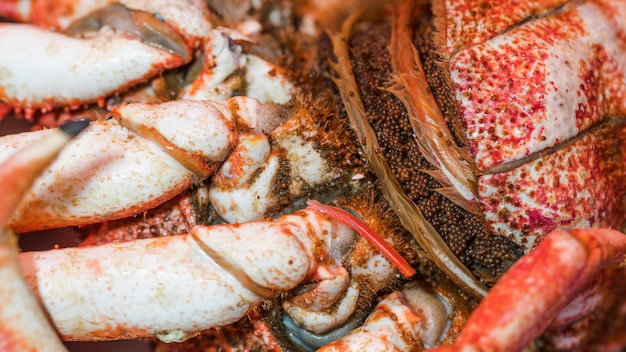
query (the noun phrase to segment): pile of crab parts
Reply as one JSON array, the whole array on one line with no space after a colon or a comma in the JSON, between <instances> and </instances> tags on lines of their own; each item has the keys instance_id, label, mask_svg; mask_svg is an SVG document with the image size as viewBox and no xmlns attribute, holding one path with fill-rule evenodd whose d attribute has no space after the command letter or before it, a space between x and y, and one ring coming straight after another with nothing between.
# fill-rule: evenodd
<instances>
[{"instance_id":1,"label":"pile of crab parts","mask_svg":"<svg viewBox=\"0 0 626 352\"><path fill-rule=\"evenodd\" d=\"M622 234L626 167L626 1L614 0L513 2L509 1L322 1L123 0L118 2L11 0L0 2L0 117L29 121L31 131L0 136L0 351L61 351L77 347L65 342L136 340L139 347L156 351L415 351L623 350L626 346L626 235ZM37 251L20 250L18 235L33 232L46 237L50 228L79 232L79 246Z\"/></svg>"}]
</instances>

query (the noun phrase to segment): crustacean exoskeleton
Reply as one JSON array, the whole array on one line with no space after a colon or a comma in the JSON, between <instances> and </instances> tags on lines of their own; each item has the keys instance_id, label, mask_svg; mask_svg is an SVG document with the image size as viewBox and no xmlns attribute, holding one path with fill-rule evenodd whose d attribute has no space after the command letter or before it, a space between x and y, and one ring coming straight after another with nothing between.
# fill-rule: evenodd
<instances>
[{"instance_id":1,"label":"crustacean exoskeleton","mask_svg":"<svg viewBox=\"0 0 626 352\"><path fill-rule=\"evenodd\" d=\"M199 336L214 349L250 349L253 341L236 333L256 336L265 350L316 349L349 330L355 331L325 348L330 350L395 349L520 350L532 344L549 349L623 348L624 309L623 290L625 235L611 229L555 229L623 226L624 126L624 18L626 7L622 0L550 1L539 3L448 1L406 1L384 7L351 1L322 4L307 1L224 4L219 1L127 1L116 4L77 1L51 16L43 1L0 3L1 16L38 25L0 24L0 47L17 47L35 61L21 60L18 54L0 58L0 113L22 113L47 125L43 112L75 117L97 106L90 129L69 143L3 225L18 231L106 222L87 241L99 245L20 254L21 271L63 339L101 340L155 336L168 343L185 340L215 325L234 332L236 342ZM139 215L183 192L171 202L187 223L168 237L143 239L108 234L117 219L133 215L132 223L148 223ZM193 186L222 224L210 224L191 218L184 192ZM18 147L58 132L53 129L5 137L5 159ZM377 295L392 291L405 281L395 268L416 280L382 299L361 328L355 328ZM25 346L38 344L34 331L0 329ZM55 73L53 83L25 73L32 66ZM65 54L75 62L67 67L55 60L58 47L73 48ZM6 288L24 285L14 264ZM193 350L192 344L156 344L156 349ZM308 198L319 198L352 211L353 215L316 203ZM354 234L350 227L361 228L374 245ZM238 329L244 316L248 316L251 330ZM18 178L10 163L3 172ZM40 328L51 331L39 312ZM120 45L134 50L110 52ZM135 54L145 59L134 68ZM368 231L365 222L387 241ZM43 348L61 349L57 341ZM119 70L110 65L119 56ZM325 119L335 128L321 128ZM481 298L472 317L466 316ZM128 242L102 243L123 238ZM11 319L1 315L4 327Z\"/></svg>"},{"instance_id":2,"label":"crustacean exoskeleton","mask_svg":"<svg viewBox=\"0 0 626 352\"><path fill-rule=\"evenodd\" d=\"M274 104L264 105L254 98L236 97L222 102L181 100L157 104L128 104L113 109L113 119L94 121L90 129L70 143L61 156L35 183L9 224L15 231L22 232L69 226L76 226L128 217L152 208L213 175L208 196L216 210L227 222L241 222L261 219L281 201L297 197L308 189L342 178L350 178L328 162L314 147L314 141L318 133L311 111L298 112L270 132L272 146L263 131L280 122L279 110ZM7 158L24 145L54 132L50 129L0 137L0 149L4 150L2 158ZM279 182L285 190L282 195L274 193ZM63 170L74 170L70 178L62 177Z\"/></svg>"},{"instance_id":3,"label":"crustacean exoskeleton","mask_svg":"<svg viewBox=\"0 0 626 352\"><path fill-rule=\"evenodd\" d=\"M257 101L244 98L221 103L185 101L175 107L176 114L162 114L149 110L143 115L124 113L134 109L134 105L125 105L116 114L122 123L135 127L138 134L145 134L146 138L140 137L124 127L115 119L94 122L89 130L70 144L60 159L39 179L11 222L13 228L20 232L91 223L98 219L105 220L130 216L159 204L192 185L207 178L226 158L242 133L254 132L258 115L254 110ZM53 130L42 130L20 135L4 136L3 158L9 157L13 151L32 141L51 133ZM70 179L59 177L62 173L77 163L81 164ZM181 112L189 126L183 130L176 128ZM172 106L162 105L160 111L172 112ZM206 145L200 145L199 140L211 140ZM145 204L138 204L135 199L145 199ZM67 199L75 199L67 204ZM148 130L146 120L150 122ZM188 161L183 163L176 160Z\"/></svg>"},{"instance_id":4,"label":"crustacean exoskeleton","mask_svg":"<svg viewBox=\"0 0 626 352\"><path fill-rule=\"evenodd\" d=\"M19 268L14 264L2 268L12 274L4 292L10 294L21 286L20 269L31 289L36 293L59 334L66 340L94 340L156 336L165 341L182 341L208 328L233 323L263 301L293 288L305 280L316 280L315 288L286 300L288 313L313 329L324 330L351 315L364 290L375 292L377 286L396 280L396 272L388 260L375 253L368 255L368 260L353 261L351 276L341 264L354 242L352 229L335 219L361 224L360 220L343 211L333 218L326 217L327 207L313 202L312 207L271 221L251 222L233 225L195 226L188 234L42 252L27 252L20 255ZM9 350L20 348L57 350L60 346L47 340L35 341L36 330L25 331L30 318L47 328L44 316L29 317L39 311L25 306L16 313L7 312L0 322L8 338L2 348ZM39 155L29 151L34 148L48 150L48 145L39 143L30 149L27 143L4 163L4 176L10 180L26 168L17 168L15 160L41 171L31 159ZM382 244L383 252L408 277L415 272L390 246ZM333 315L314 306L331 307L335 301L340 306ZM12 323L12 314L16 314L23 323L16 329L7 329ZM7 197L18 199L13 193L24 195L25 186L8 191ZM373 249L356 245L356 258ZM82 279L72 280L77 286L58 284L84 274ZM48 130L44 143L57 135L57 130ZM30 186L37 174L32 172L24 177ZM4 226L15 226L6 214ZM13 243L7 250L15 257L16 249ZM386 238L397 246L399 239ZM114 292L120 292L109 297L100 297ZM195 321L184 317L195 316ZM179 300L181 304L171 304Z\"/></svg>"},{"instance_id":5,"label":"crustacean exoskeleton","mask_svg":"<svg viewBox=\"0 0 626 352\"><path fill-rule=\"evenodd\" d=\"M24 53L29 60L21 60L16 55L3 55L0 64L4 71L0 82L3 115L10 110L25 111L27 117L39 112L61 107L75 109L92 102L108 106L116 102L107 102L106 98L133 89L127 100L159 101L161 95L173 95L185 99L201 99L224 100L239 92L266 101L286 102L293 92L293 86L284 76L280 68L254 55L244 52L238 44L252 40L245 33L213 25L210 14L204 1L180 3L165 1L96 2L88 1L53 5L42 1L8 2L2 4L0 16L30 24L0 23L0 47ZM190 62L195 50L199 57L184 79L187 83L183 89L171 86L161 74L166 70L180 67ZM48 15L51 7L60 10L53 16ZM147 86L141 84L151 80L151 84Z\"/></svg>"},{"instance_id":6,"label":"crustacean exoskeleton","mask_svg":"<svg viewBox=\"0 0 626 352\"><path fill-rule=\"evenodd\" d=\"M457 19L473 16L461 2L437 3L433 6L435 33L429 22L414 19L429 11L408 1L393 13L393 25L373 25L348 39L356 17L352 17L330 35L333 46L329 69L341 93L353 126L362 139L369 159L378 162L378 178L389 178L388 168L394 168L401 185L388 182L387 197L407 227L426 250L442 254L442 249L431 240L437 231L448 232L455 226L432 215L438 211L453 216L452 212L424 204L423 196L415 196L415 205L395 193L400 186L406 187L403 192L421 192L409 186L421 175L406 171L406 160L416 163L409 154L404 160L393 153L404 152L406 145L396 142L402 138L415 139L416 147L437 170L426 172L445 186L437 191L462 208L484 214L483 220L491 232L509 237L527 253L557 227L620 227L623 222L623 133L624 97L623 23L619 20L625 5L619 1L593 1L541 9L544 15L512 28L500 27L504 22L496 21L503 8L494 4L479 8L477 26L489 18L495 23L483 31L470 25L458 26ZM604 238L609 251L616 250L614 259L589 264L589 271L596 267L609 278L591 275L587 286L572 289L580 295L561 314L541 343L556 349L581 348L595 339L593 329L602 329L596 316L611 315L603 302L616 302L610 296L622 293L619 264L623 260L622 233L589 231L585 236ZM471 320L479 333L461 342L495 350L522 349L530 340L517 341L510 335L495 343L483 330L498 329L498 323L488 327L477 320ZM407 110L407 118L415 135L398 133L402 122L381 118L380 106L392 106L382 111L397 112L391 94L397 96ZM446 268L456 258L444 257L440 266L470 292L480 293L483 289L465 272ZM544 330L556 312L550 312L549 318L538 318L519 332L535 334ZM532 270L511 271L511 280L503 280L504 291L522 291L512 283ZM518 20L538 11L533 5L520 4L510 16ZM568 283L562 283L556 296L571 298L570 290L583 274ZM551 301L546 305L536 296L538 315L549 313L545 306L562 307L567 303ZM360 45L369 36L383 42L389 36L389 53L384 45ZM466 254L468 237L448 242ZM617 330L605 337L609 344L624 345ZM552 253L555 242L549 241L535 250ZM411 222L414 217L423 217L439 228ZM388 94L376 89L386 81L393 81ZM557 272L533 280L539 287L541 280L550 281ZM486 302L508 306L494 296ZM380 148L389 148L385 158L380 158ZM466 43L464 33L478 34ZM616 321L624 320L622 313L616 313ZM493 30L485 39L478 37Z\"/></svg>"},{"instance_id":7,"label":"crustacean exoskeleton","mask_svg":"<svg viewBox=\"0 0 626 352\"><path fill-rule=\"evenodd\" d=\"M622 261L626 252L626 236L620 232L604 229L588 229L590 230L555 231L549 234L536 249L519 260L498 282L471 315L452 346L435 348L431 351L500 351L523 350L543 331L550 326L564 325L586 317L595 307L596 301L606 297L600 292L585 293L579 301L573 297L589 290L589 284L595 284L598 273L604 268ZM430 347L440 340L446 323L438 320L450 313L435 293L412 287L391 294L381 301L363 326L324 348L320 351L405 351L417 347ZM564 338L559 348L566 349L575 343ZM543 273L537 276L537 271L544 269ZM576 335L569 335L573 339L577 339Z\"/></svg>"}]
</instances>

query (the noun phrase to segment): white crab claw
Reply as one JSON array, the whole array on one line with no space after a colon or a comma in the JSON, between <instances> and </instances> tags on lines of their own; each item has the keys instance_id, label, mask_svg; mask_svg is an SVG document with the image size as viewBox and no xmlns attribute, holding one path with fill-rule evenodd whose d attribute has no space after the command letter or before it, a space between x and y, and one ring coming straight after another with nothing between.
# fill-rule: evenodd
<instances>
[{"instance_id":1,"label":"white crab claw","mask_svg":"<svg viewBox=\"0 0 626 352\"><path fill-rule=\"evenodd\" d=\"M302 196L318 186L340 177L340 172L332 166L317 148L315 138L318 133L309 117L296 114L271 131L271 150L269 154L260 152L266 150L252 144L253 140L248 140L241 145L239 151L231 155L234 164L247 169L246 172L229 173L220 172L213 177L209 193L211 203L223 219L231 223L251 221L265 218L271 210L278 207L283 197L294 199ZM280 196L277 191L279 183L287 190ZM228 162L225 170L232 170Z\"/></svg>"},{"instance_id":2,"label":"white crab claw","mask_svg":"<svg viewBox=\"0 0 626 352\"><path fill-rule=\"evenodd\" d=\"M21 53L17 55L0 55L0 100L15 107L28 109L49 108L60 106L76 106L80 104L93 102L101 98L145 80L166 69L180 66L183 62L183 58L144 44L140 40L117 34L113 31L104 29L93 36L85 39L74 38L30 25L20 24L0 24L0 51L7 53Z\"/></svg>"},{"instance_id":3,"label":"white crab claw","mask_svg":"<svg viewBox=\"0 0 626 352\"><path fill-rule=\"evenodd\" d=\"M230 223L238 223L262 219L267 211L276 203L277 197L274 193L273 186L276 177L279 171L280 163L276 155L271 155L270 144L265 134L251 134L242 136L238 145L212 179L212 183L209 192L209 198L211 203L224 220Z\"/></svg>"},{"instance_id":4,"label":"white crab claw","mask_svg":"<svg viewBox=\"0 0 626 352\"><path fill-rule=\"evenodd\" d=\"M357 308L358 300L360 296L360 290L358 282L352 282L349 287L345 290L344 295L335 301L332 309L321 310L310 307L306 307L295 305L288 301L283 301L283 307L289 316L300 326L308 330L319 334L326 332L340 325L353 315Z\"/></svg>"},{"instance_id":5,"label":"white crab claw","mask_svg":"<svg viewBox=\"0 0 626 352\"><path fill-rule=\"evenodd\" d=\"M73 140L27 194L24 203L16 212L11 221L11 226L18 232L85 224L131 216L156 206L173 197L188 188L194 183L207 178L213 171L229 154L231 146L235 144L240 130L250 130L249 124L255 124L256 116L249 116L248 112L255 112L243 97L218 103L206 102L178 101L156 105L132 104L123 106L113 112L119 121L113 119L93 122L90 130ZM19 146L56 132L52 129L7 136L0 138L0 159L14 153Z\"/></svg>"},{"instance_id":6,"label":"white crab claw","mask_svg":"<svg viewBox=\"0 0 626 352\"><path fill-rule=\"evenodd\" d=\"M319 260L331 250L325 243L331 243L330 238L353 238L353 231L342 225L337 224L310 210L304 210L273 221L264 221L235 225L197 226L188 234L85 247L61 249L41 252L28 252L20 254L20 264L31 287L38 295L62 337L71 340L93 340L146 337L156 335L168 339L189 337L204 329L229 324L239 319L266 297L292 289L310 276L316 269Z\"/></svg>"}]
</instances>

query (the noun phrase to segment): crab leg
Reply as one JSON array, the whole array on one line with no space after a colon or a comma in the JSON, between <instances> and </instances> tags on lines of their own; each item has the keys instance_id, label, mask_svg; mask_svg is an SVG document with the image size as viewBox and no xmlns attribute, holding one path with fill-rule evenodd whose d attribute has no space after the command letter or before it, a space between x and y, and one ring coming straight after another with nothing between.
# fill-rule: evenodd
<instances>
[{"instance_id":1,"label":"crab leg","mask_svg":"<svg viewBox=\"0 0 626 352\"><path fill-rule=\"evenodd\" d=\"M453 346L434 348L436 352L471 351L522 351L549 326L581 318L590 313L597 304L598 291L594 289L598 273L608 266L626 261L626 235L613 230L603 229L584 229L586 230L555 231L546 237L542 243L516 263L495 285L469 318ZM412 287L393 293L380 302L363 326L336 342L325 347L320 351L353 351L372 350L389 351L418 350L431 347L439 343L445 335L445 321L452 315L445 304L423 289Z\"/></svg>"},{"instance_id":2,"label":"crab leg","mask_svg":"<svg viewBox=\"0 0 626 352\"><path fill-rule=\"evenodd\" d=\"M626 235L613 230L603 229L584 229L586 230L554 231L549 235L532 251L517 262L498 282L469 318L465 327L456 343L457 349L449 350L465 350L514 351L521 351L549 326L557 316L584 288L593 283L597 275L603 268L625 260L626 248ZM578 302L579 306L585 309L585 302Z\"/></svg>"},{"instance_id":3,"label":"crab leg","mask_svg":"<svg viewBox=\"0 0 626 352\"><path fill-rule=\"evenodd\" d=\"M131 216L160 204L188 188L195 182L206 179L227 157L232 147L237 144L240 130L251 131L262 118L258 110L260 104L256 100L240 97L221 103L180 101L155 105L130 104L117 108L113 113L117 120L95 121L89 131L75 139L34 185L10 222L11 226L18 232L91 223ZM53 129L1 137L0 142L3 157L13 154L18 147L43 136L55 133Z\"/></svg>"},{"instance_id":4,"label":"crab leg","mask_svg":"<svg viewBox=\"0 0 626 352\"><path fill-rule=\"evenodd\" d=\"M30 60L21 60L22 55L13 55L11 60L0 61L9 72L0 82L7 92L1 92L0 101L16 110L25 109L28 115L38 109L45 110L65 106L75 109L80 105L97 101L101 106L105 97L121 92L153 77L167 69L179 67L191 60L193 52L199 49L205 53L197 58L186 76L187 86L179 92L179 87L172 88L182 99L203 100L224 100L239 92L262 101L286 103L295 91L284 70L253 55L244 54L236 41L251 41L235 31L223 28L212 29L209 12L204 1L191 1L180 4L166 1L125 0L120 3L81 1L63 5L76 10L50 14L46 5L38 2L6 3L0 9L7 17L32 23L40 27L10 24L11 29L0 44L0 48L4 45L19 48L19 53L31 53ZM32 73L32 67L42 71L41 75L20 75L20 71ZM45 31L51 28L63 30L66 35ZM51 81L40 79L49 76L49 71L56 75ZM125 97L136 96L136 91ZM99 78L107 76L106 83ZM54 50L57 46L64 50ZM21 46L15 46L18 40ZM62 77L74 77L69 80Z\"/></svg>"},{"instance_id":5,"label":"crab leg","mask_svg":"<svg viewBox=\"0 0 626 352\"><path fill-rule=\"evenodd\" d=\"M319 116L302 108L298 113L270 132L271 147L267 138L244 138L217 173L212 177L209 198L218 213L228 222L244 222L263 219L271 209L275 208L284 200L275 190L280 183L286 188L285 195L289 200L302 196L321 185L340 178L342 174L341 170L334 166L325 158L317 145L322 138L332 139L336 134L321 132L317 127ZM285 170L289 170L289 174L285 174Z\"/></svg>"},{"instance_id":6,"label":"crab leg","mask_svg":"<svg viewBox=\"0 0 626 352\"><path fill-rule=\"evenodd\" d=\"M128 0L121 4L111 4L106 1L82 1L55 5L67 11L50 12L51 4L37 1L9 2L0 5L0 17L3 13L9 18L30 22L38 26L13 24L3 24L0 28L0 48L15 54L2 56L0 65L5 71L0 77L0 101L18 110L25 109L28 115L39 109L46 110L61 106L75 108L82 104L97 102L102 106L104 98L147 80L168 69L179 67L191 60L193 51L206 40L212 40L207 35L211 28L208 10L204 1L190 1L183 4L161 1ZM65 30L65 34L50 32L51 28Z\"/></svg>"},{"instance_id":7,"label":"crab leg","mask_svg":"<svg viewBox=\"0 0 626 352\"><path fill-rule=\"evenodd\" d=\"M234 95L235 91L245 90L245 95L266 102L287 103L296 90L292 83L287 79L286 72L281 68L253 55L243 53L241 47L232 43L242 35L225 28L217 28L210 31L204 41L204 56L196 62L198 75L180 91L180 99L201 100L223 100ZM244 71L243 75L237 71ZM241 40L248 41L245 37Z\"/></svg>"},{"instance_id":8,"label":"crab leg","mask_svg":"<svg viewBox=\"0 0 626 352\"><path fill-rule=\"evenodd\" d=\"M445 303L431 291L415 285L410 285L404 289L391 293L381 300L362 326L333 343L325 346L318 351L322 352L339 351L345 352L350 351L416 351L431 347L438 343L442 336L446 334L448 327L448 319L451 314L449 305Z\"/></svg>"},{"instance_id":9,"label":"crab leg","mask_svg":"<svg viewBox=\"0 0 626 352\"><path fill-rule=\"evenodd\" d=\"M59 340L56 333L48 323L47 318L32 295L24 281L18 265L18 251L16 239L6 225L13 211L30 185L41 172L57 155L70 138L76 135L89 124L85 121L78 121L69 123L38 141L27 146L4 163L0 169L0 184L3 190L3 198L0 207L0 222L2 226L0 234L0 283L0 300L2 304L0 311L0 351L24 351L28 350L47 351L63 351L64 347Z\"/></svg>"},{"instance_id":10,"label":"crab leg","mask_svg":"<svg viewBox=\"0 0 626 352\"><path fill-rule=\"evenodd\" d=\"M331 254L335 243L342 243L353 238L353 231L311 210L305 210L268 222L263 221L237 225L195 226L189 234L86 247L22 253L20 257L20 264L30 286L37 293L63 339L70 340L99 340L143 337L156 335L163 340L180 341L207 328L229 324L239 319L266 298L295 287L314 273L320 260L338 261Z\"/></svg>"}]
</instances>

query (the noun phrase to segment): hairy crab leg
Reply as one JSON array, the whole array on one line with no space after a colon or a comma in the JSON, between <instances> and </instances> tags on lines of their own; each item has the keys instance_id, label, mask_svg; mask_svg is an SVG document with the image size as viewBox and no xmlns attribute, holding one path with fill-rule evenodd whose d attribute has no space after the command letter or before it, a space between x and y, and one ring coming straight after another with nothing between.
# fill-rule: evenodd
<instances>
[{"instance_id":1,"label":"hairy crab leg","mask_svg":"<svg viewBox=\"0 0 626 352\"><path fill-rule=\"evenodd\" d=\"M18 252L17 241L7 224L13 211L21 200L26 191L38 176L56 157L69 140L90 124L85 120L66 123L60 130L56 131L37 141L26 146L3 163L0 169L0 185L2 185L3 197L0 209L0 223L3 227L0 231L0 280L3 284L0 288L0 300L2 304L0 311L0 350L7 351L24 351L28 350L47 351L60 351L65 350L53 328L49 325L47 316L43 312L27 287L18 264Z\"/></svg>"},{"instance_id":2,"label":"hairy crab leg","mask_svg":"<svg viewBox=\"0 0 626 352\"><path fill-rule=\"evenodd\" d=\"M325 116L318 116L315 112L299 106L296 113L270 132L271 147L268 140L259 138L249 139L230 155L220 171L212 177L209 195L210 202L223 219L231 223L258 220L265 218L268 212L284 201L284 197L291 199L301 197L321 185L346 177L341 169L329 162L328 157L323 155L324 151L319 146L321 140L337 138L336 131L319 130L319 121ZM276 190L278 186L287 189L280 194Z\"/></svg>"},{"instance_id":3,"label":"hairy crab leg","mask_svg":"<svg viewBox=\"0 0 626 352\"><path fill-rule=\"evenodd\" d=\"M117 120L94 121L89 131L73 140L27 194L23 205L18 209L10 223L17 232L86 224L130 216L154 207L175 196L196 182L206 179L226 158L238 140L240 131L252 131L263 117L258 101L241 96L222 103L179 101L155 105L131 104L117 108L113 113ZM53 129L0 137L0 148L3 158L13 154L16 148L42 136L54 133Z\"/></svg>"},{"instance_id":4,"label":"hairy crab leg","mask_svg":"<svg viewBox=\"0 0 626 352\"><path fill-rule=\"evenodd\" d=\"M220 101L232 96L237 91L245 90L245 95L264 102L269 101L279 103L287 103L297 89L287 78L285 70L254 55L244 53L239 45L232 45L240 41L247 41L251 39L245 38L240 39L240 34L226 28L217 28L210 31L204 41L203 56L194 63L195 68L189 71L198 72L190 83L185 85L180 92L180 99L201 100L213 100ZM238 74L243 70L245 74Z\"/></svg>"},{"instance_id":5,"label":"hairy crab leg","mask_svg":"<svg viewBox=\"0 0 626 352\"><path fill-rule=\"evenodd\" d=\"M163 340L180 341L210 327L230 324L244 316L248 310L257 306L263 299L293 288L312 275L321 260L338 261L332 255L334 243L341 244L353 238L353 231L311 210L304 210L272 221L264 221L234 225L195 226L189 234L86 247L21 253L20 264L30 286L37 293L62 337L67 340L99 340L143 337L156 335Z\"/></svg>"}]
</instances>

